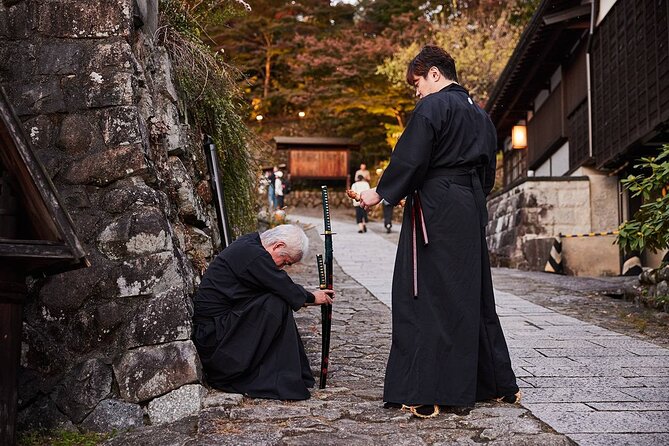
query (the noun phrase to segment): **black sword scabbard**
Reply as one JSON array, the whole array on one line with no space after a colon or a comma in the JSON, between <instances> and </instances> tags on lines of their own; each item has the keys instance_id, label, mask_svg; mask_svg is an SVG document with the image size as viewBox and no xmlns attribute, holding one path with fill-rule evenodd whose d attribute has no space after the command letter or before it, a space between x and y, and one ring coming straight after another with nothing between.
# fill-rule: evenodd
<instances>
[{"instance_id":1,"label":"black sword scabbard","mask_svg":"<svg viewBox=\"0 0 669 446\"><path fill-rule=\"evenodd\" d=\"M324 217L324 233L325 241L324 264L325 289L333 290L333 261L332 232L330 214L328 191L327 186L322 186L322 198ZM321 372L319 388L324 389L326 384L329 366L329 355L331 331L332 305L321 305L322 321L322 345Z\"/></svg>"}]
</instances>

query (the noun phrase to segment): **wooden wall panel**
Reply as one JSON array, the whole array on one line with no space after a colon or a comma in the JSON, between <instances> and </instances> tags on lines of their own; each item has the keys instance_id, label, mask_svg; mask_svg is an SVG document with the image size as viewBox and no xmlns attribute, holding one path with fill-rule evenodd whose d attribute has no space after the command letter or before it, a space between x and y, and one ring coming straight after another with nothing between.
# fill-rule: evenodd
<instances>
[{"instance_id":1,"label":"wooden wall panel","mask_svg":"<svg viewBox=\"0 0 669 446\"><path fill-rule=\"evenodd\" d=\"M289 158L291 178L295 179L300 178L346 178L348 171L348 150L309 150L291 149Z\"/></svg>"},{"instance_id":2,"label":"wooden wall panel","mask_svg":"<svg viewBox=\"0 0 669 446\"><path fill-rule=\"evenodd\" d=\"M588 106L587 101L583 101L579 107L567 118L567 133L569 144L569 166L571 170L582 165L588 160L589 156L588 129Z\"/></svg>"},{"instance_id":3,"label":"wooden wall panel","mask_svg":"<svg viewBox=\"0 0 669 446\"><path fill-rule=\"evenodd\" d=\"M597 29L594 38L592 48L593 129L593 149L598 166L604 165L637 144L669 118L669 0L639 0L635 1L618 1Z\"/></svg>"},{"instance_id":4,"label":"wooden wall panel","mask_svg":"<svg viewBox=\"0 0 669 446\"><path fill-rule=\"evenodd\" d=\"M562 90L562 83L560 83L557 88L553 91L534 116L528 123L527 127L528 139L528 168L534 169L549 155L551 150L565 137Z\"/></svg>"}]
</instances>

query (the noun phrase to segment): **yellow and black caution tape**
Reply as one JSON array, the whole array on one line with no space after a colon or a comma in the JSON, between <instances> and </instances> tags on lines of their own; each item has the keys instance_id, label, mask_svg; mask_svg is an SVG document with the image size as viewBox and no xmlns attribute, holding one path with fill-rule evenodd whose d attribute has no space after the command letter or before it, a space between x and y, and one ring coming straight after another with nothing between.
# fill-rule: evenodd
<instances>
[{"instance_id":1,"label":"yellow and black caution tape","mask_svg":"<svg viewBox=\"0 0 669 446\"><path fill-rule=\"evenodd\" d=\"M594 232L579 234L560 234L559 236L562 238L588 237L600 236L615 235L619 234L619 231L614 231L598 232Z\"/></svg>"}]
</instances>

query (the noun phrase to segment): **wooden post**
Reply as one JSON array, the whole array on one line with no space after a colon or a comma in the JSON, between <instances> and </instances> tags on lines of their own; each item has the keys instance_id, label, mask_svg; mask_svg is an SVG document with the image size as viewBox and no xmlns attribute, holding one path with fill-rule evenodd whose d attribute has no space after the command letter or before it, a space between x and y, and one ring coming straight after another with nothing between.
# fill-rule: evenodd
<instances>
[{"instance_id":1,"label":"wooden post","mask_svg":"<svg viewBox=\"0 0 669 446\"><path fill-rule=\"evenodd\" d=\"M15 445L15 425L17 408L18 374L20 363L21 340L22 334L22 316L23 304L26 294L25 284L14 281L20 278L15 276L13 281L9 276L12 272L10 266L3 262L0 266L0 445Z\"/></svg>"},{"instance_id":2,"label":"wooden post","mask_svg":"<svg viewBox=\"0 0 669 446\"><path fill-rule=\"evenodd\" d=\"M18 373L20 365L20 359L22 328L22 309L27 293L24 276L17 268L16 262L0 261L0 445L15 445L15 425L17 408L18 384ZM15 238L17 226L16 222L17 202L11 189L9 177L0 164L0 238Z\"/></svg>"}]
</instances>

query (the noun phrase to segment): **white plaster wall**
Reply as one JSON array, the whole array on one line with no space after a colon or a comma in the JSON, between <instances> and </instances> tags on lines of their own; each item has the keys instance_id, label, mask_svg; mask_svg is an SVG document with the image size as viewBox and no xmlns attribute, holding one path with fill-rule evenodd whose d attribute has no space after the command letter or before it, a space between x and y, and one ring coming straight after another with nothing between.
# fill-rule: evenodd
<instances>
[{"instance_id":1,"label":"white plaster wall","mask_svg":"<svg viewBox=\"0 0 669 446\"><path fill-rule=\"evenodd\" d=\"M551 161L549 157L539 168L538 167L535 171L535 176L551 176Z\"/></svg>"},{"instance_id":2,"label":"white plaster wall","mask_svg":"<svg viewBox=\"0 0 669 446\"><path fill-rule=\"evenodd\" d=\"M592 168L585 167L581 167L571 175L578 176L588 176L590 181L590 201L592 228L592 232L605 232L617 230L622 220L619 214L619 203L620 197L618 191L618 176L609 176Z\"/></svg>"},{"instance_id":3,"label":"white plaster wall","mask_svg":"<svg viewBox=\"0 0 669 446\"><path fill-rule=\"evenodd\" d=\"M552 176L561 176L565 174L569 169L569 143L567 142L557 150L551 157L551 172Z\"/></svg>"},{"instance_id":4,"label":"white plaster wall","mask_svg":"<svg viewBox=\"0 0 669 446\"><path fill-rule=\"evenodd\" d=\"M599 11L596 24L599 25L606 16L608 13L612 8L616 2L618 0L600 0L599 5Z\"/></svg>"}]
</instances>

